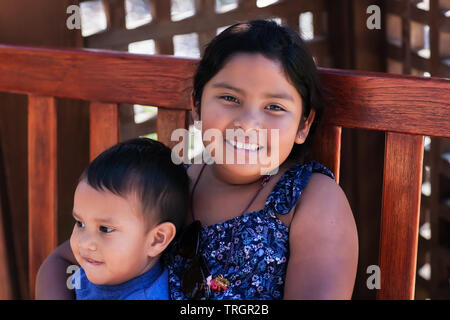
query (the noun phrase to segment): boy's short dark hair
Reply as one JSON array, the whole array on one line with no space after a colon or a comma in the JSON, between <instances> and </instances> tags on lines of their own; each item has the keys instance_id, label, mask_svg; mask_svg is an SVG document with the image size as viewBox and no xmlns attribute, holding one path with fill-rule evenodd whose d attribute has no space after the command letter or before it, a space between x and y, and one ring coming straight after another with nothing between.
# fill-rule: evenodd
<instances>
[{"instance_id":1,"label":"boy's short dark hair","mask_svg":"<svg viewBox=\"0 0 450 320\"><path fill-rule=\"evenodd\" d=\"M103 152L90 163L83 173L80 179L85 181L94 189L103 191L107 190L117 195L124 197L132 194L136 194L148 226L150 221L165 222L172 222L176 227L178 231L184 222L188 206L189 180L185 169L182 164L178 165L173 163L171 157L171 149L157 141L146 138L137 138L119 143Z\"/></svg>"}]
</instances>

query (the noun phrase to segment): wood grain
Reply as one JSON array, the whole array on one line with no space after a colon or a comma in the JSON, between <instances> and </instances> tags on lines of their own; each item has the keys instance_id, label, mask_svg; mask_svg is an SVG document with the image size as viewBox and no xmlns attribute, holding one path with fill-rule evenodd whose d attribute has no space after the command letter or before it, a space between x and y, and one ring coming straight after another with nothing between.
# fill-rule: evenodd
<instances>
[{"instance_id":1,"label":"wood grain","mask_svg":"<svg viewBox=\"0 0 450 320\"><path fill-rule=\"evenodd\" d=\"M57 137L56 109L55 99L51 97L33 95L29 95L28 108L28 179L29 213L29 270L30 298L33 300L36 275L39 268L46 257L56 248L57 242Z\"/></svg>"},{"instance_id":2,"label":"wood grain","mask_svg":"<svg viewBox=\"0 0 450 320\"><path fill-rule=\"evenodd\" d=\"M318 128L315 134L314 141L318 143L313 143L312 150L313 159L314 159L325 165L326 167L332 171L335 176L336 182L339 183L340 173L341 144L341 136L342 128L335 126L325 126Z\"/></svg>"},{"instance_id":3,"label":"wood grain","mask_svg":"<svg viewBox=\"0 0 450 320\"><path fill-rule=\"evenodd\" d=\"M100 153L119 142L119 115L118 106L114 104L95 102L90 102L90 153L89 155L90 161L94 160Z\"/></svg>"},{"instance_id":4,"label":"wood grain","mask_svg":"<svg viewBox=\"0 0 450 320\"><path fill-rule=\"evenodd\" d=\"M124 103L150 105L156 105L167 108L190 109L190 88L196 60L187 59L168 56L153 56L124 53L112 51L63 49L58 49L19 47L0 45L0 91L20 93L30 93L58 97L62 97L109 103Z\"/></svg>"},{"instance_id":5,"label":"wood grain","mask_svg":"<svg viewBox=\"0 0 450 320\"><path fill-rule=\"evenodd\" d=\"M14 296L16 289L17 283L14 283L15 274L12 267L15 260L13 253L14 251L11 226L9 199L8 200L6 173L5 167L3 162L2 141L0 134L0 300L9 300L18 298Z\"/></svg>"},{"instance_id":6,"label":"wood grain","mask_svg":"<svg viewBox=\"0 0 450 320\"><path fill-rule=\"evenodd\" d=\"M72 98L109 103L125 103L151 105L174 109L190 110L190 99L191 81L197 60L162 56L150 56L94 50L74 50L31 48L0 45L0 91L23 93L31 93L51 96ZM325 110L324 120L327 124L344 127L443 137L450 134L450 121L441 121L450 118L450 80L353 71L321 68L320 73L326 92L325 97L328 106Z\"/></svg>"},{"instance_id":7,"label":"wood grain","mask_svg":"<svg viewBox=\"0 0 450 320\"><path fill-rule=\"evenodd\" d=\"M320 69L321 78L326 89L326 98L327 105L324 116L324 123L350 128L355 128L442 137L450 136L450 84L450 79L427 78L368 72L363 73L343 70L327 69Z\"/></svg>"},{"instance_id":8,"label":"wood grain","mask_svg":"<svg viewBox=\"0 0 450 320\"><path fill-rule=\"evenodd\" d=\"M387 132L386 137L386 144L384 174L381 230L380 253L381 288L377 295L377 299L414 299L419 223L423 151L423 137L419 136L391 133Z\"/></svg>"},{"instance_id":9,"label":"wood grain","mask_svg":"<svg viewBox=\"0 0 450 320\"><path fill-rule=\"evenodd\" d=\"M186 129L188 126L188 112L184 110L173 110L163 109L159 108L157 118L157 133L158 141L160 141L171 148L175 145L179 143L179 141L172 141L171 136L174 130L179 129Z\"/></svg>"}]
</instances>

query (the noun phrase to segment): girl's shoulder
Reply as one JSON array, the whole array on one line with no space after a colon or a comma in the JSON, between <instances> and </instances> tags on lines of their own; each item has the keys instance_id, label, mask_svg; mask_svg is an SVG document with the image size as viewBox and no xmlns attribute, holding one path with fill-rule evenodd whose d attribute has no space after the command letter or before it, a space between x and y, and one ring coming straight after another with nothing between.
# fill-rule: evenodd
<instances>
[{"instance_id":1,"label":"girl's shoulder","mask_svg":"<svg viewBox=\"0 0 450 320\"><path fill-rule=\"evenodd\" d=\"M302 269L301 273L287 274L291 279L290 283L302 283L302 286L297 286L286 283L285 294L288 299L316 299L320 297L327 299L339 299L351 297L358 258L358 232L351 208L343 190L335 181L321 174L312 174L308 183L303 192L301 199L297 204L290 226L289 236L290 254L290 263L292 271ZM333 270L333 277L330 278L330 270ZM305 288L316 288L314 291Z\"/></svg>"},{"instance_id":2,"label":"girl's shoulder","mask_svg":"<svg viewBox=\"0 0 450 320\"><path fill-rule=\"evenodd\" d=\"M288 169L284 171L267 199L266 204L273 213L280 215L287 215L297 204L301 198L305 198L302 195L307 186L309 187L311 179L317 180L316 176L320 176L320 181L317 185L315 181L313 188L316 189L321 183L335 184L334 175L330 170L320 163L314 160L306 163L290 165Z\"/></svg>"}]
</instances>

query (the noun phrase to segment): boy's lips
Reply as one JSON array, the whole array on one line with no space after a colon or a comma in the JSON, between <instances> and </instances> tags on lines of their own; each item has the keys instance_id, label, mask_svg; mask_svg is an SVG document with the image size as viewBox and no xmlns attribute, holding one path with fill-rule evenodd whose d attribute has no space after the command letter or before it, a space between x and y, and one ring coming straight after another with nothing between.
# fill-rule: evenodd
<instances>
[{"instance_id":1,"label":"boy's lips","mask_svg":"<svg viewBox=\"0 0 450 320\"><path fill-rule=\"evenodd\" d=\"M103 262L99 261L86 257L82 257L83 260L91 265L98 266L103 264Z\"/></svg>"}]
</instances>

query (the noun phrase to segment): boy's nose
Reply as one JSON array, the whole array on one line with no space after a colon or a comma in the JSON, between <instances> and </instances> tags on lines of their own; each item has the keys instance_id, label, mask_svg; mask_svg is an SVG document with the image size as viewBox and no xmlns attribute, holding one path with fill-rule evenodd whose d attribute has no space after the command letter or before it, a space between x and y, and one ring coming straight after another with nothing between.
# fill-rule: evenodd
<instances>
[{"instance_id":1,"label":"boy's nose","mask_svg":"<svg viewBox=\"0 0 450 320\"><path fill-rule=\"evenodd\" d=\"M92 236L85 235L81 237L79 243L80 248L84 250L95 251L97 250L97 244L95 240Z\"/></svg>"}]
</instances>

